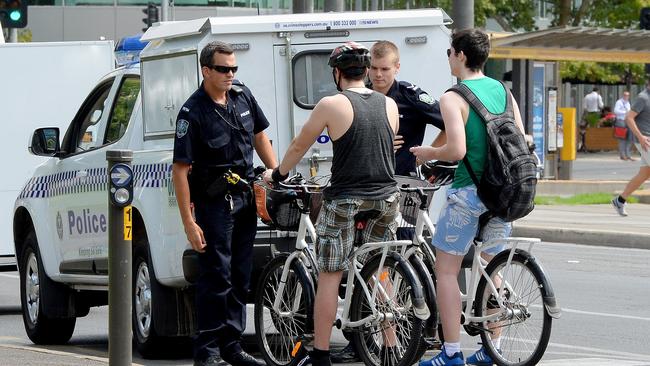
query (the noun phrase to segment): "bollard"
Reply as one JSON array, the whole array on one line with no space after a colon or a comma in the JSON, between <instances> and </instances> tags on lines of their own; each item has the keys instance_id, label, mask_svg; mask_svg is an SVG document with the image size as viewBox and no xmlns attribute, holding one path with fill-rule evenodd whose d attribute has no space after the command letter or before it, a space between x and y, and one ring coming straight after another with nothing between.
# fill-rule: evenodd
<instances>
[{"instance_id":1,"label":"bollard","mask_svg":"<svg viewBox=\"0 0 650 366\"><path fill-rule=\"evenodd\" d=\"M133 172L131 168L132 150L112 150L106 152L106 158L108 162L108 190L109 208L108 221L109 231L108 235L109 305L109 366L115 366L132 365L132 209L131 205L133 193Z\"/></svg>"}]
</instances>

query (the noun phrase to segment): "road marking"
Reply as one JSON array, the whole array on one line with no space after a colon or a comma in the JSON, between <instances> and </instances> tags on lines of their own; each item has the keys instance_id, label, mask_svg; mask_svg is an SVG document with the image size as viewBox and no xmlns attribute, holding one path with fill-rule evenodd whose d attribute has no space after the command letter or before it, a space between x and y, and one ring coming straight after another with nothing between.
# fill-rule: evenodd
<instances>
[{"instance_id":1,"label":"road marking","mask_svg":"<svg viewBox=\"0 0 650 366\"><path fill-rule=\"evenodd\" d=\"M619 357L629 359L642 361L646 362L650 361L650 355L646 354L639 354L614 350L580 346L556 343L550 342L549 347L569 349L573 352L577 350L589 352L593 355L593 353L604 353L610 357Z\"/></svg>"},{"instance_id":2,"label":"road marking","mask_svg":"<svg viewBox=\"0 0 650 366\"><path fill-rule=\"evenodd\" d=\"M538 365L543 366L547 366L589 366L610 365L614 364L624 366L642 366L644 365L643 361L623 361L616 359L594 358L583 358L581 359L569 359L557 360L543 361Z\"/></svg>"},{"instance_id":3,"label":"road marking","mask_svg":"<svg viewBox=\"0 0 650 366\"><path fill-rule=\"evenodd\" d=\"M8 348L12 349L28 351L36 352L54 355L63 356L73 357L79 359L88 360L106 363L109 364L109 359L104 357L100 357L87 355L77 354L69 352L53 350L31 346L24 346L8 344L4 344L0 343L0 347ZM8 339L15 340L19 338L11 337L0 337L0 339ZM132 365L139 366L144 366L140 364L132 363Z\"/></svg>"},{"instance_id":4,"label":"road marking","mask_svg":"<svg viewBox=\"0 0 650 366\"><path fill-rule=\"evenodd\" d=\"M613 318L626 319L642 321L650 321L650 318L646 317L642 317L629 315L625 315L608 313L592 312L566 308L562 308L562 313L569 313L585 315L591 315L601 317L609 317ZM530 306L540 308L542 305L532 305Z\"/></svg>"},{"instance_id":5,"label":"road marking","mask_svg":"<svg viewBox=\"0 0 650 366\"><path fill-rule=\"evenodd\" d=\"M1 273L0 272L0 276L3 277L18 279L21 278L17 275L9 274Z\"/></svg>"}]
</instances>

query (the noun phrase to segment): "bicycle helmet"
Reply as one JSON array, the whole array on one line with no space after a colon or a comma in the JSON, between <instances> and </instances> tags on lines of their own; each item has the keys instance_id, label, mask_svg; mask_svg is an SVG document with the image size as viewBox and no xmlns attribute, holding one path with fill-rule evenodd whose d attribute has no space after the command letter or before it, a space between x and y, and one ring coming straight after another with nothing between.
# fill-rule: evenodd
<instances>
[{"instance_id":1,"label":"bicycle helmet","mask_svg":"<svg viewBox=\"0 0 650 366\"><path fill-rule=\"evenodd\" d=\"M335 48L330 55L328 65L333 68L345 69L352 68L370 68L370 54L368 49L364 45L351 41L343 44Z\"/></svg>"},{"instance_id":2,"label":"bicycle helmet","mask_svg":"<svg viewBox=\"0 0 650 366\"><path fill-rule=\"evenodd\" d=\"M420 166L420 170L424 178L431 183L442 185L450 184L454 180L455 171L458 166L458 162L432 161L428 161Z\"/></svg>"}]
</instances>

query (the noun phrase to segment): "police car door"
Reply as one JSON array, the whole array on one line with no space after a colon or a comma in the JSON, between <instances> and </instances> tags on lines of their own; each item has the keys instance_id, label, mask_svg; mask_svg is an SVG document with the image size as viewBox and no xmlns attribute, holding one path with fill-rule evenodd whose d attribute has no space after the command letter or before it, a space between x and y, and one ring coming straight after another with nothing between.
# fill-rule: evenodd
<instances>
[{"instance_id":1,"label":"police car door","mask_svg":"<svg viewBox=\"0 0 650 366\"><path fill-rule=\"evenodd\" d=\"M115 143L123 135L128 125L133 106L138 96L140 88L139 77L134 75L128 76L118 75L99 84L90 94L80 109L67 132L63 148L68 154L57 162L55 174L58 178L50 215L55 220L57 232L54 237L61 260L60 268L62 274L107 274L107 258L108 210L106 150L121 148Z\"/></svg>"},{"instance_id":2,"label":"police car door","mask_svg":"<svg viewBox=\"0 0 650 366\"><path fill-rule=\"evenodd\" d=\"M324 97L338 93L332 75L332 70L328 65L329 56L332 50L342 42L306 44L291 45L291 57L287 57L287 47L278 45L274 46L274 58L276 78L276 95L277 121L288 121L290 123L278 126L278 133L280 145L280 156L283 156L293 137L297 136L317 102ZM328 134L325 130L306 154L304 159L296 167L297 171L306 176L310 175L310 166L318 165L318 175L330 175L331 160L333 155L332 145ZM370 48L373 42L359 42Z\"/></svg>"}]
</instances>

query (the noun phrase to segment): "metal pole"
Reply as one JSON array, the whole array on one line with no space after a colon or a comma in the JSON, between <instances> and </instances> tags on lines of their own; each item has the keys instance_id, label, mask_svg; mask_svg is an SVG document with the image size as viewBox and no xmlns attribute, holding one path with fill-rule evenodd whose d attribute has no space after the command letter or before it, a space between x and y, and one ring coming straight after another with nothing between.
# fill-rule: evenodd
<instances>
[{"instance_id":1,"label":"metal pole","mask_svg":"<svg viewBox=\"0 0 650 366\"><path fill-rule=\"evenodd\" d=\"M9 30L10 38L9 42L12 43L18 43L18 30L15 28L10 28Z\"/></svg>"},{"instance_id":2,"label":"metal pole","mask_svg":"<svg viewBox=\"0 0 650 366\"><path fill-rule=\"evenodd\" d=\"M324 12L341 12L345 11L345 5L344 0L325 0L324 5Z\"/></svg>"},{"instance_id":3,"label":"metal pole","mask_svg":"<svg viewBox=\"0 0 650 366\"><path fill-rule=\"evenodd\" d=\"M132 194L132 186L133 176L131 168L132 150L111 150L106 153L108 164L108 188L109 210L108 221L109 231L108 235L109 285L109 366L124 366L132 364L132 227L132 209L130 205ZM126 188L128 195L123 194Z\"/></svg>"},{"instance_id":4,"label":"metal pole","mask_svg":"<svg viewBox=\"0 0 650 366\"><path fill-rule=\"evenodd\" d=\"M170 17L169 16L169 11L170 9L169 4L169 0L161 0L161 21L168 21Z\"/></svg>"},{"instance_id":5,"label":"metal pole","mask_svg":"<svg viewBox=\"0 0 650 366\"><path fill-rule=\"evenodd\" d=\"M474 0L454 0L452 4L453 30L461 30L463 29L474 28Z\"/></svg>"}]
</instances>

